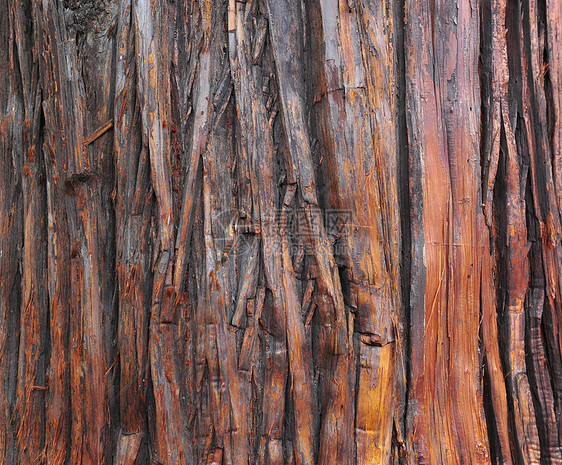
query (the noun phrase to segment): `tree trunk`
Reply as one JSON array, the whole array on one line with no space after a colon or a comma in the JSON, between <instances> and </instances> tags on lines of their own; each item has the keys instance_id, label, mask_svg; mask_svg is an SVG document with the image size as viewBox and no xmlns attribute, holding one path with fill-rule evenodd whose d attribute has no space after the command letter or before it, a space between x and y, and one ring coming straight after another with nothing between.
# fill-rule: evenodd
<instances>
[{"instance_id":1,"label":"tree trunk","mask_svg":"<svg viewBox=\"0 0 562 465\"><path fill-rule=\"evenodd\" d=\"M557 0L0 0L0 252L0 464L360 465L365 464L562 464L562 4Z\"/></svg>"}]
</instances>

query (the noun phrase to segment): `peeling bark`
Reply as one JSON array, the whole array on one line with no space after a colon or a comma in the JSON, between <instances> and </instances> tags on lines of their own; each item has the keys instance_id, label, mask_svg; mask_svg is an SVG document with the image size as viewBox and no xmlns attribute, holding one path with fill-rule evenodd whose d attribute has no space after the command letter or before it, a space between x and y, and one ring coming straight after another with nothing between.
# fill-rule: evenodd
<instances>
[{"instance_id":1,"label":"peeling bark","mask_svg":"<svg viewBox=\"0 0 562 465\"><path fill-rule=\"evenodd\" d=\"M562 31L559 2L552 0L489 0L460 2L407 0L173 0L1 0L0 9L0 195L0 463L59 464L425 464L562 463L561 214Z\"/></svg>"}]
</instances>

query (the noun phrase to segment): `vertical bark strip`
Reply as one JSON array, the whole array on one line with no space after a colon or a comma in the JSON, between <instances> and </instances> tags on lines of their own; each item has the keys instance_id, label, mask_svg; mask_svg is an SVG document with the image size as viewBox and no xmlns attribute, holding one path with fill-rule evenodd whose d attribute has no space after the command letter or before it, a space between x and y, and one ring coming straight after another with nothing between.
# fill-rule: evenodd
<instances>
[{"instance_id":1,"label":"vertical bark strip","mask_svg":"<svg viewBox=\"0 0 562 465\"><path fill-rule=\"evenodd\" d=\"M395 133L396 113L394 96L395 76L395 53L393 47L392 5L388 2L376 7L369 2L360 2L351 10L342 2L321 1L320 6L324 39L324 63L325 95L316 95L314 99L326 98L328 104L325 143L330 150L326 174L334 178L335 187L325 194L330 196L330 206L335 210L347 211L354 227L333 239L340 250L336 256L343 264L350 289L349 306L356 314L356 329L358 333L360 369L357 397L356 436L358 460L362 463L381 463L390 459L394 408L392 398L397 375L394 327L400 310L398 267L400 245L397 188L397 158ZM366 122L362 115L369 115Z\"/></svg>"},{"instance_id":2,"label":"vertical bark strip","mask_svg":"<svg viewBox=\"0 0 562 465\"><path fill-rule=\"evenodd\" d=\"M170 119L170 101L168 23L168 7L161 8L157 2L150 0L137 0L134 4L134 18L136 29L136 50L139 98L141 103L142 142L149 155L152 187L156 200L157 223L154 233L156 240L153 285L152 289L149 346L149 354L156 414L154 439L155 445L155 458L160 461L166 460L174 464L185 463L190 453L183 433L184 423L180 401L178 368L173 348L177 342L176 336L177 314L177 290L173 285L174 241L174 221L170 166L170 142L168 126Z\"/></svg>"},{"instance_id":3,"label":"vertical bark strip","mask_svg":"<svg viewBox=\"0 0 562 465\"><path fill-rule=\"evenodd\" d=\"M16 398L16 391L18 376L19 318L22 301L21 289L22 277L21 266L24 225L22 219L24 209L22 195L22 160L25 144L23 138L23 123L25 119L25 103L23 99L23 84L18 63L19 59L17 45L18 31L21 27L20 18L16 17L13 6L8 2L2 2L0 7L1 23L2 51L0 57L0 72L7 90L1 93L0 104L0 129L1 133L0 154L0 174L1 178L0 201L0 225L2 232L0 251L0 402L1 408L0 445L0 462L14 462L18 460L17 433L16 426L12 420Z\"/></svg>"},{"instance_id":4,"label":"vertical bark strip","mask_svg":"<svg viewBox=\"0 0 562 465\"><path fill-rule=\"evenodd\" d=\"M30 20L31 6L25 2L19 2L13 5L10 12L17 53L16 61L19 66L23 104L23 118L21 122L21 136L18 156L22 162L23 223L22 295L20 319L20 339L16 414L18 418L17 433L19 448L19 459L21 463L35 463L43 453L45 428L46 354L47 317L46 218L45 214L46 206L45 177L41 149L41 90L38 84L38 69L32 45L34 38Z\"/></svg>"},{"instance_id":5,"label":"vertical bark strip","mask_svg":"<svg viewBox=\"0 0 562 465\"><path fill-rule=\"evenodd\" d=\"M482 214L479 192L479 93L477 69L479 28L476 1L456 5L445 2L436 2L431 6L417 1L406 3L406 62L407 96L409 111L410 162L414 169L410 184L420 202L413 221L412 239L415 243L414 267L424 266L426 280L412 297L412 384L410 394L410 435L414 448L412 462L425 463L488 463L489 457L480 386L476 381L479 376L478 342L480 287L478 276L479 261L481 254L478 217ZM411 278L418 279L414 268Z\"/></svg>"},{"instance_id":6,"label":"vertical bark strip","mask_svg":"<svg viewBox=\"0 0 562 465\"><path fill-rule=\"evenodd\" d=\"M562 26L559 21L562 16L562 7L558 1L546 0L546 47L549 61L545 63L544 76L545 80L551 85L549 87L547 83L547 104L549 106L550 116L549 139L556 186L558 208L562 207L562 191L561 187L562 177L562 72ZM551 91L548 95L548 89Z\"/></svg>"},{"instance_id":7,"label":"vertical bark strip","mask_svg":"<svg viewBox=\"0 0 562 465\"><path fill-rule=\"evenodd\" d=\"M303 97L304 87L302 69L299 65L302 61L302 42L304 38L300 27L298 2L292 1L271 2L267 1L273 53L279 78L279 92L290 162L293 166L294 176L302 201L299 206L303 209L306 224L311 233L306 239L315 261L317 290L316 303L320 319L319 336L319 346L323 376L321 381L324 406L320 430L318 463L329 463L350 460L353 447L351 443L352 431L354 379L351 375L351 364L353 360L353 345L351 333L352 317L345 309L338 271L318 208L318 200L315 184L315 173L311 155L311 144L307 126ZM300 461L296 452L297 464L306 463L304 457ZM284 267L288 266L286 255L283 251ZM291 56L285 53L290 50Z\"/></svg>"},{"instance_id":8,"label":"vertical bark strip","mask_svg":"<svg viewBox=\"0 0 562 465\"><path fill-rule=\"evenodd\" d=\"M119 319L118 336L120 376L120 407L121 429L117 450L116 462L123 465L136 463L142 441L146 439L146 399L149 380L148 353L148 312L151 295L150 230L152 207L152 191L150 185L150 165L146 147L142 145L141 116L137 98L135 56L135 31L132 19L132 1L121 2L117 18L117 67L115 76L114 133L115 167L116 172L115 195L117 245L116 272L119 289Z\"/></svg>"},{"instance_id":9,"label":"vertical bark strip","mask_svg":"<svg viewBox=\"0 0 562 465\"><path fill-rule=\"evenodd\" d=\"M59 67L58 61L53 53L59 44L55 40L52 45L48 27L54 27L49 19L48 3L33 9L33 16L37 47L40 51L48 43L52 52L40 54L39 64L42 93L42 106L44 122L42 153L45 161L47 193L48 275L50 353L48 373L49 381L47 393L46 407L45 458L47 463L62 464L69 459L71 414L70 409L70 365L69 342L70 318L70 254L68 224L65 205L65 188L62 179L68 161L59 129L64 123L59 119L61 111L55 84Z\"/></svg>"}]
</instances>

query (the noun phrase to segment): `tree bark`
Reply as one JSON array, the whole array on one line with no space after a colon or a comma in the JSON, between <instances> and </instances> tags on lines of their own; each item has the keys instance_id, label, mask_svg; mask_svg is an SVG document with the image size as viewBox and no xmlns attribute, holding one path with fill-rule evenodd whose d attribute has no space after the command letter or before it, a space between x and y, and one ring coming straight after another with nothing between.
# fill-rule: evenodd
<instances>
[{"instance_id":1,"label":"tree bark","mask_svg":"<svg viewBox=\"0 0 562 465\"><path fill-rule=\"evenodd\" d=\"M365 464L562 464L562 8L557 0L169 0L0 0L0 228L0 464L360 465Z\"/></svg>"}]
</instances>

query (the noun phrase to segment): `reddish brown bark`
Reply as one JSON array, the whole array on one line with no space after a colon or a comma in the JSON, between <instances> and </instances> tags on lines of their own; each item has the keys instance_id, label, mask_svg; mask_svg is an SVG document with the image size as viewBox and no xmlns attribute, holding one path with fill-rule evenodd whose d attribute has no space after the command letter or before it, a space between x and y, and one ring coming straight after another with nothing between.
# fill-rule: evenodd
<instances>
[{"instance_id":1,"label":"reddish brown bark","mask_svg":"<svg viewBox=\"0 0 562 465\"><path fill-rule=\"evenodd\" d=\"M562 463L561 208L562 29L557 0L382 0L196 0L0 0L0 227L0 463L91 464L409 464Z\"/></svg>"}]
</instances>

